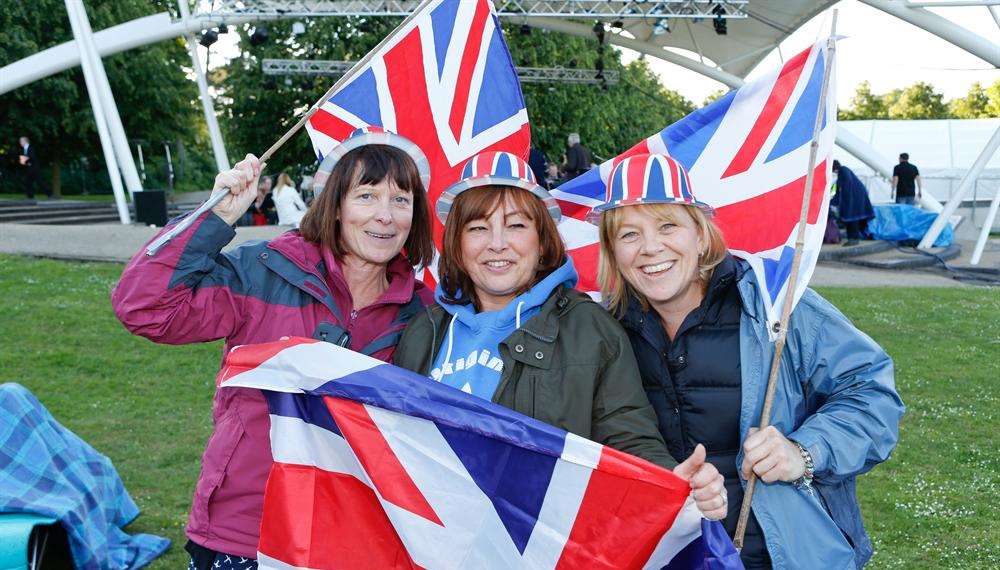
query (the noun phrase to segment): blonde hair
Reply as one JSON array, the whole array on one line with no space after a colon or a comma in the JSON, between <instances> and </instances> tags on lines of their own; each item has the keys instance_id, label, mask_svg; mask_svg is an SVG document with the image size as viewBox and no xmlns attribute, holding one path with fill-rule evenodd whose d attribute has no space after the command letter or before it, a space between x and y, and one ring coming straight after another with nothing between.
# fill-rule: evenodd
<instances>
[{"instance_id":1,"label":"blonde hair","mask_svg":"<svg viewBox=\"0 0 1000 570\"><path fill-rule=\"evenodd\" d=\"M603 299L611 313L617 317L623 315L631 298L637 299L645 310L649 308L649 301L625 280L623 273L618 268L613 249L614 237L620 229L624 220L623 212L625 208L642 208L656 219L686 226L693 225L699 231L704 250L698 255L698 279L702 287L706 286L712 275L716 266L725 258L727 250L722 234L706 213L697 207L678 204L643 204L615 208L602 213L599 227L600 253L598 278Z\"/></svg>"},{"instance_id":2,"label":"blonde hair","mask_svg":"<svg viewBox=\"0 0 1000 570\"><path fill-rule=\"evenodd\" d=\"M281 172L278 177L276 186L280 187L282 186L286 186L294 189L295 187L294 183L287 173Z\"/></svg>"}]
</instances>

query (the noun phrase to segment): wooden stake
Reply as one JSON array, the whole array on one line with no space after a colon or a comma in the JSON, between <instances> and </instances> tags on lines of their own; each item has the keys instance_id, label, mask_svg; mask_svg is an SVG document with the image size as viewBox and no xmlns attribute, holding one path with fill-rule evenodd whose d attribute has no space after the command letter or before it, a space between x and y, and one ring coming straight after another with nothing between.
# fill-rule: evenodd
<instances>
[{"instance_id":1,"label":"wooden stake","mask_svg":"<svg viewBox=\"0 0 1000 570\"><path fill-rule=\"evenodd\" d=\"M781 315L778 325L774 356L772 360L760 422L761 430L769 425L776 389L781 357L786 343L788 325L792 308L804 243L819 143L818 138L827 108L827 94L836 47L835 31L838 11L833 9L830 37L827 42L827 56L819 102L810 149L809 160L792 264ZM751 472L746 486L733 544L738 550L742 549L757 479L756 474Z\"/></svg>"}]
</instances>

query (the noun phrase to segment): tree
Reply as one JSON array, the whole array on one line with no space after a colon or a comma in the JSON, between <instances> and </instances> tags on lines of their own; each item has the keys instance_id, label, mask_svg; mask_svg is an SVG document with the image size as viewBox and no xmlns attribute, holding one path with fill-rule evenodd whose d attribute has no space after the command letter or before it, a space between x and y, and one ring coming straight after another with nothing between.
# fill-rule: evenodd
<instances>
[{"instance_id":1,"label":"tree","mask_svg":"<svg viewBox=\"0 0 1000 570\"><path fill-rule=\"evenodd\" d=\"M933 86L925 82L918 82L900 91L898 100L886 105L889 117L895 119L941 119L949 117L948 109L943 100L943 95L934 91Z\"/></svg>"},{"instance_id":2,"label":"tree","mask_svg":"<svg viewBox=\"0 0 1000 570\"><path fill-rule=\"evenodd\" d=\"M269 41L259 46L250 46L246 39L252 28L246 26L240 29L242 54L225 68L226 80L221 86L224 97L232 100L227 110L228 140L238 157L247 152L261 153L283 134L303 110L320 98L333 83L333 78L305 79L301 76L269 77L261 73L261 59L269 58L359 60L399 23L399 18L323 18L306 21L306 33L296 36L291 33L291 23L268 22ZM586 145L598 156L607 157L625 150L642 138L655 133L692 110L691 104L675 92L664 89L642 60L623 67L618 51L606 47L605 70L619 70L622 81L604 91L599 85L525 84L522 88L532 126L532 143L546 151L552 161L558 160L564 151L568 132L579 132ZM504 28L515 65L546 67L556 66L594 68L597 60L597 41L537 30L526 36L516 26ZM314 169L312 150L306 134L300 132L269 163L268 172L287 170L294 174L309 173Z\"/></svg>"},{"instance_id":3,"label":"tree","mask_svg":"<svg viewBox=\"0 0 1000 570\"><path fill-rule=\"evenodd\" d=\"M871 85L867 80L859 84L851 101L851 105L848 109L842 110L838 113L839 120L861 120L887 118L888 116L883 98L871 92Z\"/></svg>"},{"instance_id":4,"label":"tree","mask_svg":"<svg viewBox=\"0 0 1000 570\"><path fill-rule=\"evenodd\" d=\"M995 118L1000 116L1000 79L996 79L986 90L987 99L988 101L986 107L986 116Z\"/></svg>"},{"instance_id":5,"label":"tree","mask_svg":"<svg viewBox=\"0 0 1000 570\"><path fill-rule=\"evenodd\" d=\"M949 104L949 108L950 114L955 118L966 119L985 118L990 116L987 113L987 107L990 101L985 89L977 82L972 85L968 94L963 98L959 98L952 100Z\"/></svg>"},{"instance_id":6,"label":"tree","mask_svg":"<svg viewBox=\"0 0 1000 570\"><path fill-rule=\"evenodd\" d=\"M190 64L182 39L163 42L104 58L104 66L128 137L132 140L163 141L194 140L201 120L196 106L197 87L185 74ZM54 190L59 191L61 166L82 157L89 165L103 165L101 149L81 69L76 67L0 96L0 120L9 136L28 135L37 145L41 162L51 166ZM0 65L5 65L47 48L73 39L63 0L35 0L31 2L0 2ZM88 0L86 6L92 28L96 31L143 16L174 8L174 2L167 0ZM0 147L0 163L11 166L14 141L5 141ZM91 177L106 186L107 177Z\"/></svg>"},{"instance_id":7,"label":"tree","mask_svg":"<svg viewBox=\"0 0 1000 570\"><path fill-rule=\"evenodd\" d=\"M642 58L623 66L619 51L606 45L603 59L604 69L619 71L621 81L604 89L600 85L544 84L523 84L522 89L531 121L533 145L545 151L551 161L558 161L566 149L566 134L580 132L582 142L598 157L609 158L628 149L640 140L661 130L693 110L693 105L676 92L665 88ZM544 30L531 30L530 34L520 33L518 27L506 27L506 36L515 64L519 66L596 68L599 57L597 40L561 34Z\"/></svg>"}]
</instances>

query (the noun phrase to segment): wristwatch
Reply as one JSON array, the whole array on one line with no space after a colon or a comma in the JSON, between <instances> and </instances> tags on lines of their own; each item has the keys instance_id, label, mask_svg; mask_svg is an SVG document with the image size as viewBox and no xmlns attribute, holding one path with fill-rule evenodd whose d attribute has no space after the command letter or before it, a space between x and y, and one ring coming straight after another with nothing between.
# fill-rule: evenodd
<instances>
[{"instance_id":1,"label":"wristwatch","mask_svg":"<svg viewBox=\"0 0 1000 570\"><path fill-rule=\"evenodd\" d=\"M806 448L796 441L790 440L798 449L801 456L804 462L804 472L802 476L793 483L798 489L811 492L814 475L814 464L812 456Z\"/></svg>"}]
</instances>

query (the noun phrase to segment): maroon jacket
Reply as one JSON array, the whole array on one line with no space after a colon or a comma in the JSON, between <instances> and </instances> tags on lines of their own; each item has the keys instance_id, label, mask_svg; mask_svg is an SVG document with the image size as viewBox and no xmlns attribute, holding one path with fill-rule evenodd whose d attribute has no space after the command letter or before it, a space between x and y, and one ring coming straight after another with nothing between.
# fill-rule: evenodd
<instances>
[{"instance_id":1,"label":"maroon jacket","mask_svg":"<svg viewBox=\"0 0 1000 570\"><path fill-rule=\"evenodd\" d=\"M377 302L351 315L352 300L340 266L329 251L325 256L318 245L304 240L297 231L290 231L268 242L246 243L224 254L220 251L235 235L234 229L210 211L151 258L143 249L132 258L111 296L116 316L132 332L159 343L181 344L225 339L225 351L237 345L275 341L284 336L314 337L333 342L346 341L343 332L349 333L349 348L389 362L408 318L433 301L431 291L415 278L413 270L402 255L389 263L390 287ZM264 488L271 464L268 408L259 390L227 389L215 393L213 407L214 430L207 444L187 528L187 536L196 543L223 553L256 558Z\"/></svg>"}]
</instances>

